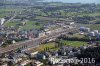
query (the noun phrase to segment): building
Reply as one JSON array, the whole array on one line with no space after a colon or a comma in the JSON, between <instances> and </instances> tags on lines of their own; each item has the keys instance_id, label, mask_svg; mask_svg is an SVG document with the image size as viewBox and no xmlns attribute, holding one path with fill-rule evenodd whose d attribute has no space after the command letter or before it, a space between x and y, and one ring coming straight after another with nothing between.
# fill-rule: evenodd
<instances>
[{"instance_id":1,"label":"building","mask_svg":"<svg viewBox=\"0 0 100 66\"><path fill-rule=\"evenodd\" d=\"M100 33L98 33L97 38L100 38Z\"/></svg>"},{"instance_id":2,"label":"building","mask_svg":"<svg viewBox=\"0 0 100 66\"><path fill-rule=\"evenodd\" d=\"M40 32L39 35L39 37L44 37L45 36L45 32Z\"/></svg>"},{"instance_id":3,"label":"building","mask_svg":"<svg viewBox=\"0 0 100 66\"><path fill-rule=\"evenodd\" d=\"M41 60L46 59L46 56L44 54L38 53L36 56L37 59L39 60L43 59Z\"/></svg>"},{"instance_id":4,"label":"building","mask_svg":"<svg viewBox=\"0 0 100 66\"><path fill-rule=\"evenodd\" d=\"M95 31L94 33L93 31L89 33L89 36L95 36Z\"/></svg>"},{"instance_id":5,"label":"building","mask_svg":"<svg viewBox=\"0 0 100 66\"><path fill-rule=\"evenodd\" d=\"M39 53L38 52L38 51L31 53L31 56L33 56Z\"/></svg>"},{"instance_id":6,"label":"building","mask_svg":"<svg viewBox=\"0 0 100 66\"><path fill-rule=\"evenodd\" d=\"M97 30L92 31L94 32L96 36L98 35L99 31Z\"/></svg>"},{"instance_id":7,"label":"building","mask_svg":"<svg viewBox=\"0 0 100 66\"><path fill-rule=\"evenodd\" d=\"M32 60L24 60L26 61L21 62L19 66L24 66L32 62L30 61Z\"/></svg>"},{"instance_id":8,"label":"building","mask_svg":"<svg viewBox=\"0 0 100 66\"><path fill-rule=\"evenodd\" d=\"M8 66L8 64L6 63L4 63L1 65L0 66Z\"/></svg>"},{"instance_id":9,"label":"building","mask_svg":"<svg viewBox=\"0 0 100 66\"><path fill-rule=\"evenodd\" d=\"M44 64L38 61L36 61L31 65L34 66L42 66Z\"/></svg>"},{"instance_id":10,"label":"building","mask_svg":"<svg viewBox=\"0 0 100 66\"><path fill-rule=\"evenodd\" d=\"M5 21L5 19L4 18L0 18L0 25L3 25Z\"/></svg>"},{"instance_id":11,"label":"building","mask_svg":"<svg viewBox=\"0 0 100 66\"><path fill-rule=\"evenodd\" d=\"M90 28L84 27L80 27L79 30L85 32L90 32Z\"/></svg>"},{"instance_id":12,"label":"building","mask_svg":"<svg viewBox=\"0 0 100 66\"><path fill-rule=\"evenodd\" d=\"M0 40L0 46L2 46L4 44L3 40Z\"/></svg>"}]
</instances>

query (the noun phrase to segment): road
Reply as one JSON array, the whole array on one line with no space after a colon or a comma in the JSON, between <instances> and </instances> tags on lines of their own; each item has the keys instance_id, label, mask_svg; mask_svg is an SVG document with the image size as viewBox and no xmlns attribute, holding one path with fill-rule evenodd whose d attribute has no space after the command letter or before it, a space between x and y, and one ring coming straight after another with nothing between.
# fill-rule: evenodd
<instances>
[{"instance_id":1,"label":"road","mask_svg":"<svg viewBox=\"0 0 100 66\"><path fill-rule=\"evenodd\" d=\"M10 19L5 22L10 22L12 20L16 17L17 13L15 13Z\"/></svg>"},{"instance_id":2,"label":"road","mask_svg":"<svg viewBox=\"0 0 100 66\"><path fill-rule=\"evenodd\" d=\"M61 34L65 34L71 31L76 30L72 28L73 29L65 29L58 32L56 32L44 37L34 39L25 41L23 42L19 42L15 44L10 45L4 48L2 47L0 47L0 54L6 53L17 49L20 48L27 48L25 49L29 48L33 48L34 46L34 48L38 46L39 46L39 44L46 40L48 40L52 38L56 38L60 36Z\"/></svg>"}]
</instances>

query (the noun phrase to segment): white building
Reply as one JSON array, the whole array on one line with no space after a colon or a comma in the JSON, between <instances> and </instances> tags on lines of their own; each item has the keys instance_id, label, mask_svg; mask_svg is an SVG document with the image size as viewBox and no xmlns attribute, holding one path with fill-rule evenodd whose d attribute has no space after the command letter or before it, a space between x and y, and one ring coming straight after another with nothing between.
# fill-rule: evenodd
<instances>
[{"instance_id":1,"label":"white building","mask_svg":"<svg viewBox=\"0 0 100 66\"><path fill-rule=\"evenodd\" d=\"M98 37L99 35L99 31L98 30L94 30L94 31L89 32L89 36L94 36Z\"/></svg>"},{"instance_id":2,"label":"white building","mask_svg":"<svg viewBox=\"0 0 100 66\"><path fill-rule=\"evenodd\" d=\"M4 18L0 18L0 25L3 25L5 21L5 19Z\"/></svg>"},{"instance_id":3,"label":"white building","mask_svg":"<svg viewBox=\"0 0 100 66\"><path fill-rule=\"evenodd\" d=\"M76 22L71 22L70 25L74 25L75 23Z\"/></svg>"},{"instance_id":4,"label":"white building","mask_svg":"<svg viewBox=\"0 0 100 66\"><path fill-rule=\"evenodd\" d=\"M31 53L30 52L31 57L36 55L37 53L38 55L38 51L35 52Z\"/></svg>"},{"instance_id":5,"label":"white building","mask_svg":"<svg viewBox=\"0 0 100 66\"><path fill-rule=\"evenodd\" d=\"M81 26L79 30L85 32L90 32L90 28L82 27Z\"/></svg>"},{"instance_id":6,"label":"white building","mask_svg":"<svg viewBox=\"0 0 100 66\"><path fill-rule=\"evenodd\" d=\"M27 60L23 61L20 65L20 66L24 66L32 62L30 61L32 60Z\"/></svg>"},{"instance_id":7,"label":"white building","mask_svg":"<svg viewBox=\"0 0 100 66\"><path fill-rule=\"evenodd\" d=\"M90 28L85 28L86 33L87 32L90 32Z\"/></svg>"},{"instance_id":8,"label":"white building","mask_svg":"<svg viewBox=\"0 0 100 66\"><path fill-rule=\"evenodd\" d=\"M95 32L91 32L90 31L89 36L95 36Z\"/></svg>"},{"instance_id":9,"label":"white building","mask_svg":"<svg viewBox=\"0 0 100 66\"><path fill-rule=\"evenodd\" d=\"M94 30L95 35L98 35L99 31L98 30Z\"/></svg>"},{"instance_id":10,"label":"white building","mask_svg":"<svg viewBox=\"0 0 100 66\"><path fill-rule=\"evenodd\" d=\"M42 66L44 64L38 61L36 61L35 64L37 66Z\"/></svg>"},{"instance_id":11,"label":"white building","mask_svg":"<svg viewBox=\"0 0 100 66\"><path fill-rule=\"evenodd\" d=\"M74 22L67 22L67 25L74 25L76 23Z\"/></svg>"},{"instance_id":12,"label":"white building","mask_svg":"<svg viewBox=\"0 0 100 66\"><path fill-rule=\"evenodd\" d=\"M39 32L39 37L44 37L46 35L45 32L41 32L40 34Z\"/></svg>"}]
</instances>

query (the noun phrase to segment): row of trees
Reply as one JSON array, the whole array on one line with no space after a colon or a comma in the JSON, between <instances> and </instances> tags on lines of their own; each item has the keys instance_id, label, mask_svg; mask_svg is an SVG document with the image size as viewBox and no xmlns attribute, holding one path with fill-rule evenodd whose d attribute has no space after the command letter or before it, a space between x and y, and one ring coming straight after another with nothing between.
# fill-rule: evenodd
<instances>
[{"instance_id":1,"label":"row of trees","mask_svg":"<svg viewBox=\"0 0 100 66\"><path fill-rule=\"evenodd\" d=\"M91 37L91 39L88 37L81 38L75 37L69 37L65 35L60 35L62 36L58 37L58 39L62 39L72 41L83 41L87 42L92 41L100 41L100 39L99 38Z\"/></svg>"}]
</instances>

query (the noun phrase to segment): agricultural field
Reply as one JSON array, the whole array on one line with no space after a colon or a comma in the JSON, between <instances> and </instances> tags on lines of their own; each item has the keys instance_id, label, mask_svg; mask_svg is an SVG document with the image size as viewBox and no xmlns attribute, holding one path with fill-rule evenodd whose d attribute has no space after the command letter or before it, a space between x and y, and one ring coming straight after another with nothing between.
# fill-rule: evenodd
<instances>
[{"instance_id":1,"label":"agricultural field","mask_svg":"<svg viewBox=\"0 0 100 66\"><path fill-rule=\"evenodd\" d=\"M8 27L12 26L16 27L14 26L18 26L16 25L21 23L19 22L6 22L4 25Z\"/></svg>"},{"instance_id":2,"label":"agricultural field","mask_svg":"<svg viewBox=\"0 0 100 66\"><path fill-rule=\"evenodd\" d=\"M95 17L96 16L100 16L100 13L99 12L89 13L84 13L86 12L83 13L71 12L66 14L69 16L81 16L79 17L88 16Z\"/></svg>"},{"instance_id":3,"label":"agricultural field","mask_svg":"<svg viewBox=\"0 0 100 66\"><path fill-rule=\"evenodd\" d=\"M34 21L28 21L28 23L27 21L25 25L22 25L21 26L20 28L22 30L29 30L34 28L37 29L41 29L43 26L43 24L38 23ZM17 25L17 27L20 26L20 23L21 24L23 23L21 22L6 22L4 25L9 27L12 26L16 27Z\"/></svg>"},{"instance_id":4,"label":"agricultural field","mask_svg":"<svg viewBox=\"0 0 100 66\"><path fill-rule=\"evenodd\" d=\"M44 26L43 25L38 23L38 25L36 22L30 21L28 22L20 29L25 30L29 30L34 28L36 29L40 29Z\"/></svg>"},{"instance_id":5,"label":"agricultural field","mask_svg":"<svg viewBox=\"0 0 100 66\"><path fill-rule=\"evenodd\" d=\"M34 28L39 29L43 28L43 23L48 21L48 23L52 21L61 20L66 21L64 22L68 22L68 20L73 20L74 22L78 22L80 24L85 24L82 26L87 26L91 28L93 30L100 30L100 25L98 24L88 26L90 25L88 24L89 22L93 23L100 22L100 17L99 19L100 14L99 10L95 9L96 10L92 10L90 6L86 6L88 7L86 9L85 6L78 5L74 4L76 5L74 7L76 8L69 8L74 6L72 6L72 5L60 3L54 3L52 4L56 6L51 8L49 7L37 7L27 8L26 10L19 8L16 7L16 9L14 8L6 8L6 9L4 8L0 9L0 17L11 16L16 12L19 12L17 13L21 12L21 14L18 14L16 17L16 18L21 19L26 19L30 21L28 22L23 26L22 25L20 29L23 30L29 30ZM21 22L21 21L19 22L13 22L9 23L11 22L6 23L6 26L15 26L16 28L16 24L20 24ZM39 22L37 21L40 20L42 24L38 25L35 25L35 22ZM63 5L65 5L65 7L60 9L59 8ZM94 7L99 9L99 6ZM47 4L50 6L51 4L52 3ZM80 6L78 9L77 6ZM22 11L23 10L25 11Z\"/></svg>"},{"instance_id":6,"label":"agricultural field","mask_svg":"<svg viewBox=\"0 0 100 66\"><path fill-rule=\"evenodd\" d=\"M24 9L18 8L1 8L0 11L0 18L2 18L6 16L10 16L14 14L15 12L19 12L23 10Z\"/></svg>"}]
</instances>

